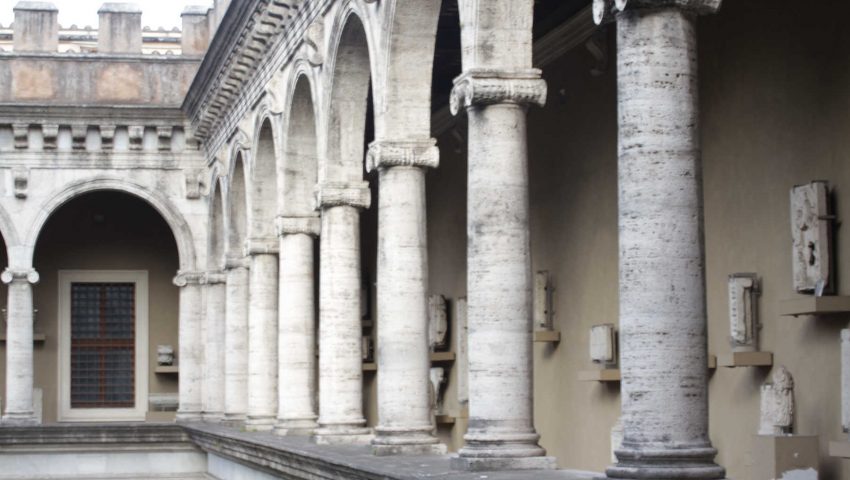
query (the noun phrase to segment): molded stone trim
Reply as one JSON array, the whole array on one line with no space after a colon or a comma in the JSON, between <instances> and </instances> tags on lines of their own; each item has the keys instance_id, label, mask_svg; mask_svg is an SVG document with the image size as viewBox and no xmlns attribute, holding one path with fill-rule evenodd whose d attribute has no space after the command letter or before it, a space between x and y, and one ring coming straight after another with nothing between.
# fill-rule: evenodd
<instances>
[{"instance_id":1,"label":"molded stone trim","mask_svg":"<svg viewBox=\"0 0 850 480\"><path fill-rule=\"evenodd\" d=\"M184 287L188 285L201 285L205 277L205 272L183 271L178 271L177 275L174 277L173 282L175 286L180 287Z\"/></svg>"},{"instance_id":2,"label":"molded stone trim","mask_svg":"<svg viewBox=\"0 0 850 480\"><path fill-rule=\"evenodd\" d=\"M615 20L616 14L627 10L650 8L663 8L672 7L690 11L699 15L711 14L716 12L721 6L722 0L593 0L593 12L594 20L599 26Z\"/></svg>"},{"instance_id":3,"label":"molded stone trim","mask_svg":"<svg viewBox=\"0 0 850 480\"><path fill-rule=\"evenodd\" d=\"M320 236L321 226L321 221L318 215L312 216L280 216L276 218L276 228L279 236L300 234L304 234L315 237Z\"/></svg>"},{"instance_id":4,"label":"molded stone trim","mask_svg":"<svg viewBox=\"0 0 850 480\"><path fill-rule=\"evenodd\" d=\"M320 209L337 206L352 206L357 208L368 209L371 204L371 193L369 189L368 182L342 183L327 182L317 186L315 193L316 208Z\"/></svg>"},{"instance_id":5,"label":"molded stone trim","mask_svg":"<svg viewBox=\"0 0 850 480\"><path fill-rule=\"evenodd\" d=\"M31 284L38 284L40 277L37 271L33 269L23 270L14 270L6 268L0 276L0 280L5 284L9 284L15 282L27 282Z\"/></svg>"}]
</instances>

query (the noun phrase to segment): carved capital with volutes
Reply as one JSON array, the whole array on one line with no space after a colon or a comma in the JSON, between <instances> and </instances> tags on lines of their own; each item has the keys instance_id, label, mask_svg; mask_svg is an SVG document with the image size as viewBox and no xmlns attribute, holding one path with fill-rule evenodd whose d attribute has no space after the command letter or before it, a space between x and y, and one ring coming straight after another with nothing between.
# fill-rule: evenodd
<instances>
[{"instance_id":1,"label":"carved capital with volutes","mask_svg":"<svg viewBox=\"0 0 850 480\"><path fill-rule=\"evenodd\" d=\"M244 252L245 256L261 255L268 254L279 254L279 242L277 238L269 237L254 237L246 240L244 246Z\"/></svg>"},{"instance_id":2,"label":"carved capital with volutes","mask_svg":"<svg viewBox=\"0 0 850 480\"><path fill-rule=\"evenodd\" d=\"M366 159L366 168L368 172L378 169L399 166L410 166L428 168L436 168L439 164L439 150L436 145L436 140L432 138L424 140L404 141L387 141L381 140L370 143Z\"/></svg>"},{"instance_id":3,"label":"carved capital with volutes","mask_svg":"<svg viewBox=\"0 0 850 480\"><path fill-rule=\"evenodd\" d=\"M180 287L185 287L191 285L201 285L203 281L205 276L205 272L187 271L178 271L177 275L174 277L173 282L175 286Z\"/></svg>"},{"instance_id":4,"label":"carved capital with volutes","mask_svg":"<svg viewBox=\"0 0 850 480\"><path fill-rule=\"evenodd\" d=\"M321 209L339 206L350 206L363 209L368 209L371 204L371 193L367 182L355 182L341 183L327 182L317 186L315 192L315 201L316 209Z\"/></svg>"},{"instance_id":5,"label":"carved capital with volutes","mask_svg":"<svg viewBox=\"0 0 850 480\"><path fill-rule=\"evenodd\" d=\"M599 25L605 24L615 20L617 13L623 12L628 10L665 8L674 7L701 15L714 13L720 8L722 0L593 0L593 13L594 21Z\"/></svg>"},{"instance_id":6,"label":"carved capital with volutes","mask_svg":"<svg viewBox=\"0 0 850 480\"><path fill-rule=\"evenodd\" d=\"M453 115L457 115L461 109L477 106L501 104L511 104L544 106L547 98L547 84L541 77L541 71L537 69L532 69L512 71L478 69L466 72L455 79L450 99L450 108Z\"/></svg>"},{"instance_id":7,"label":"carved capital with volutes","mask_svg":"<svg viewBox=\"0 0 850 480\"><path fill-rule=\"evenodd\" d=\"M204 273L204 275L201 281L202 284L205 285L226 284L226 273L222 271L209 271Z\"/></svg>"},{"instance_id":8,"label":"carved capital with volutes","mask_svg":"<svg viewBox=\"0 0 850 480\"><path fill-rule=\"evenodd\" d=\"M276 227L278 236L282 237L288 235L304 234L313 237L318 237L321 229L321 222L318 215L312 215L310 216L280 216L276 218Z\"/></svg>"},{"instance_id":9,"label":"carved capital with volutes","mask_svg":"<svg viewBox=\"0 0 850 480\"><path fill-rule=\"evenodd\" d=\"M19 270L7 268L0 275L0 279L4 284L19 283L25 282L31 284L38 284L40 277L37 271L33 269L23 269Z\"/></svg>"}]
</instances>

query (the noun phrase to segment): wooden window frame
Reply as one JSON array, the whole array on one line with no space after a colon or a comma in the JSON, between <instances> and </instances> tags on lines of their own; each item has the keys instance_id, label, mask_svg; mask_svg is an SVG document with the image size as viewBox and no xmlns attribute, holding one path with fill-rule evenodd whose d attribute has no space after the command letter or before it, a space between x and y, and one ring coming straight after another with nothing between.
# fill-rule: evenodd
<instances>
[{"instance_id":1,"label":"wooden window frame","mask_svg":"<svg viewBox=\"0 0 850 480\"><path fill-rule=\"evenodd\" d=\"M148 272L137 270L61 270L58 274L59 301L58 305L59 345L58 366L59 376L58 403L58 418L59 422L126 421L144 421L148 408L147 394L148 390ZM135 283L135 388L134 407L130 408L71 408L71 287L72 283Z\"/></svg>"}]
</instances>

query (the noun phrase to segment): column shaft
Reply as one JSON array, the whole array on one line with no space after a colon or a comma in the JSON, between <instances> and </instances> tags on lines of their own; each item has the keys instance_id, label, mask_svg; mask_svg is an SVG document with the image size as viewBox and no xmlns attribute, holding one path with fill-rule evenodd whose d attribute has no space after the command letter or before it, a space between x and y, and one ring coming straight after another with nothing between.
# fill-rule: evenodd
<instances>
[{"instance_id":1,"label":"column shaft","mask_svg":"<svg viewBox=\"0 0 850 480\"><path fill-rule=\"evenodd\" d=\"M361 271L359 213L357 207L345 205L323 207L320 252L319 401L319 428L314 439L318 443L367 443L370 439L363 414L361 336Z\"/></svg>"},{"instance_id":2,"label":"column shaft","mask_svg":"<svg viewBox=\"0 0 850 480\"><path fill-rule=\"evenodd\" d=\"M433 434L430 399L427 298L427 247L425 197L425 173L423 168L412 166L395 166L380 169L379 185L378 282L377 288L378 322L377 354L378 408L379 423L373 443L374 452L379 455L422 453L445 453L445 448Z\"/></svg>"},{"instance_id":3,"label":"column shaft","mask_svg":"<svg viewBox=\"0 0 850 480\"><path fill-rule=\"evenodd\" d=\"M224 419L224 361L226 288L223 278L211 278L212 276L223 277L221 273L215 274L208 274L205 287L206 307L206 324L204 330L205 341L204 356L205 370L204 387L204 400L203 417L205 421L217 422Z\"/></svg>"},{"instance_id":4,"label":"column shaft","mask_svg":"<svg viewBox=\"0 0 850 480\"><path fill-rule=\"evenodd\" d=\"M526 108L520 104L504 103L469 107L468 223L468 317L470 418L465 447L461 450L457 465L470 470L496 469L552 468L554 462L537 443L539 438L533 426L533 408L531 314L531 272L528 215L528 185L526 135ZM499 401L493 401L494 392L498 392Z\"/></svg>"},{"instance_id":5,"label":"column shaft","mask_svg":"<svg viewBox=\"0 0 850 480\"><path fill-rule=\"evenodd\" d=\"M202 404L202 380L203 343L200 334L202 323L202 296L199 274L178 274L174 284L180 287L179 301L178 356L178 363L180 371L179 382L179 406L177 414L177 421L189 422L201 420Z\"/></svg>"},{"instance_id":6,"label":"column shaft","mask_svg":"<svg viewBox=\"0 0 850 480\"><path fill-rule=\"evenodd\" d=\"M226 331L225 336L225 375L224 408L226 421L234 425L242 423L246 418L248 398L247 378L248 358L248 308L249 286L249 269L242 265L230 265L227 271L225 314Z\"/></svg>"},{"instance_id":7,"label":"column shaft","mask_svg":"<svg viewBox=\"0 0 850 480\"><path fill-rule=\"evenodd\" d=\"M251 266L249 292L248 333L248 404L246 428L255 431L267 431L272 429L275 423L277 407L277 353L278 259L276 254L262 253L252 253L251 258Z\"/></svg>"},{"instance_id":8,"label":"column shaft","mask_svg":"<svg viewBox=\"0 0 850 480\"><path fill-rule=\"evenodd\" d=\"M618 15L619 166L620 330L624 442L617 452L618 464L607 470L610 478L686 478L715 479L724 477L724 470L712 462L716 452L708 440L706 314L704 280L703 224L698 134L697 68L695 14L673 7L657 9L628 9Z\"/></svg>"},{"instance_id":9,"label":"column shaft","mask_svg":"<svg viewBox=\"0 0 850 480\"><path fill-rule=\"evenodd\" d=\"M279 354L278 421L274 432L283 435L312 435L317 425L316 402L316 320L314 257L314 238L306 232L282 235L280 247L280 289L278 350Z\"/></svg>"},{"instance_id":10,"label":"column shaft","mask_svg":"<svg viewBox=\"0 0 850 480\"><path fill-rule=\"evenodd\" d=\"M3 424L28 425L36 423L33 408L33 377L34 373L33 354L33 305L32 284L38 281L37 272L13 272L6 270L3 275L3 282L8 284L6 362L6 404L2 420Z\"/></svg>"}]
</instances>

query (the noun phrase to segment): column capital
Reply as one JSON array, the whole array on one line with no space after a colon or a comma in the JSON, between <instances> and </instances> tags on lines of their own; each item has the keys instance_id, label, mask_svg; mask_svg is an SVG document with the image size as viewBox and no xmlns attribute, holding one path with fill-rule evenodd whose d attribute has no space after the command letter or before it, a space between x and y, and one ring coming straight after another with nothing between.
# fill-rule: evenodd
<instances>
[{"instance_id":1,"label":"column capital","mask_svg":"<svg viewBox=\"0 0 850 480\"><path fill-rule=\"evenodd\" d=\"M315 192L316 209L338 206L350 206L364 209L368 209L371 204L371 193L369 189L368 182L326 182L317 186Z\"/></svg>"},{"instance_id":2,"label":"column capital","mask_svg":"<svg viewBox=\"0 0 850 480\"><path fill-rule=\"evenodd\" d=\"M276 227L278 236L282 237L287 235L304 234L314 237L319 237L321 229L321 221L318 215L310 215L308 216L278 216L276 219Z\"/></svg>"},{"instance_id":3,"label":"column capital","mask_svg":"<svg viewBox=\"0 0 850 480\"><path fill-rule=\"evenodd\" d=\"M38 284L40 277L37 271L33 269L21 269L19 270L6 268L0 276L0 280L5 284L9 284L15 282L26 282L30 284Z\"/></svg>"},{"instance_id":4,"label":"column capital","mask_svg":"<svg viewBox=\"0 0 850 480\"><path fill-rule=\"evenodd\" d=\"M174 285L182 288L188 285L198 285L202 284L203 279L205 275L205 272L189 271L178 271L177 275L174 277L173 281Z\"/></svg>"},{"instance_id":5,"label":"column capital","mask_svg":"<svg viewBox=\"0 0 850 480\"><path fill-rule=\"evenodd\" d=\"M225 270L230 270L240 268L249 268L250 264L249 259L244 256L233 255L229 255L225 257Z\"/></svg>"},{"instance_id":6,"label":"column capital","mask_svg":"<svg viewBox=\"0 0 850 480\"><path fill-rule=\"evenodd\" d=\"M541 71L537 69L511 70L473 69L464 73L455 79L450 99L450 107L452 114L457 115L461 109L481 105L490 105L507 103L512 104L545 106L547 94L547 84L541 77Z\"/></svg>"},{"instance_id":7,"label":"column capital","mask_svg":"<svg viewBox=\"0 0 850 480\"><path fill-rule=\"evenodd\" d=\"M408 166L430 168L438 168L440 154L436 144L436 139L430 138L429 139L400 141L386 140L377 140L371 143L366 158L366 168L369 173L376 169L400 166Z\"/></svg>"},{"instance_id":8,"label":"column capital","mask_svg":"<svg viewBox=\"0 0 850 480\"><path fill-rule=\"evenodd\" d=\"M249 256L267 254L279 254L279 243L277 238L271 237L255 237L245 240L244 249L245 256Z\"/></svg>"},{"instance_id":9,"label":"column capital","mask_svg":"<svg viewBox=\"0 0 850 480\"><path fill-rule=\"evenodd\" d=\"M205 272L201 280L201 284L205 285L222 284L226 283L226 273L223 271L217 271L211 271Z\"/></svg>"},{"instance_id":10,"label":"column capital","mask_svg":"<svg viewBox=\"0 0 850 480\"><path fill-rule=\"evenodd\" d=\"M722 0L593 0L593 13L594 21L599 25L605 24L615 20L616 14L627 10L673 7L692 12L699 15L715 13L721 6Z\"/></svg>"}]
</instances>

